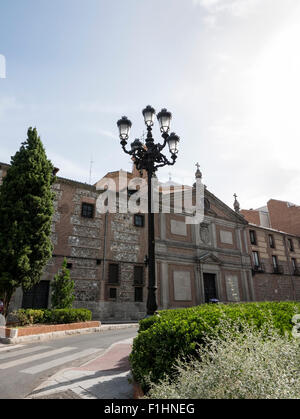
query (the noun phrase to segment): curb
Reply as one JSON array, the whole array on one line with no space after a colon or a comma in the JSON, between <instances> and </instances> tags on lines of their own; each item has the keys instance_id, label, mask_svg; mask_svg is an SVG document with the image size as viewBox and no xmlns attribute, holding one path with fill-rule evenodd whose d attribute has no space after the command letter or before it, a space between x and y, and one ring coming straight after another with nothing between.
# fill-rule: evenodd
<instances>
[{"instance_id":1,"label":"curb","mask_svg":"<svg viewBox=\"0 0 300 419\"><path fill-rule=\"evenodd\" d=\"M138 324L123 324L103 325L99 322L99 326L95 327L82 328L65 330L61 331L55 331L51 332L25 336L18 336L18 329L10 329L10 337L0 338L0 343L9 345L13 344L26 343L31 343L42 342L74 335L78 335L92 333L100 333L109 330L115 330L131 328L135 328L139 326Z\"/></svg>"},{"instance_id":2,"label":"curb","mask_svg":"<svg viewBox=\"0 0 300 419\"><path fill-rule=\"evenodd\" d=\"M102 324L100 328L100 332L103 331L109 330L113 330L132 328L138 328L139 326L139 324L138 323L134 324L130 323L131 324L118 324L104 325Z\"/></svg>"}]
</instances>

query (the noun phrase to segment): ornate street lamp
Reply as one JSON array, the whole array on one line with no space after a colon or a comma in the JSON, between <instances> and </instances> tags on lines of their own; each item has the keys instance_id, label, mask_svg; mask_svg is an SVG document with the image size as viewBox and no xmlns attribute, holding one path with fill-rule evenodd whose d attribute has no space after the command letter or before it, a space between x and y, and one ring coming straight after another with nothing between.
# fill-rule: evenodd
<instances>
[{"instance_id":1,"label":"ornate street lamp","mask_svg":"<svg viewBox=\"0 0 300 419\"><path fill-rule=\"evenodd\" d=\"M117 124L119 128L121 143L124 152L132 157L136 167L140 171L146 170L148 181L148 272L149 277L148 286L147 315L154 315L157 310L156 292L157 288L155 274L155 246L154 223L154 214L152 211L152 178L158 169L167 165L171 166L175 164L177 157L180 138L174 133L169 134L172 117L171 113L164 109L157 115L163 140L163 144L155 143L152 134L152 130L156 113L154 108L148 106L143 110L143 114L148 133L145 143L137 139L131 144L131 150L126 149L130 131L132 124L127 117L122 117ZM171 161L161 151L168 145L171 156Z\"/></svg>"}]
</instances>

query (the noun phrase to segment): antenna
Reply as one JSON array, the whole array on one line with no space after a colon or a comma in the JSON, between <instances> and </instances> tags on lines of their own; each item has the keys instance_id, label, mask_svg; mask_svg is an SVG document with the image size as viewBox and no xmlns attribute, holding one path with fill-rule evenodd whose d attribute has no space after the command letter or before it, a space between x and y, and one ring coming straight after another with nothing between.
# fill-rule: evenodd
<instances>
[{"instance_id":1,"label":"antenna","mask_svg":"<svg viewBox=\"0 0 300 419\"><path fill-rule=\"evenodd\" d=\"M94 161L93 162L93 157L91 157L90 165L89 180L89 184L91 184L92 178L92 169Z\"/></svg>"}]
</instances>

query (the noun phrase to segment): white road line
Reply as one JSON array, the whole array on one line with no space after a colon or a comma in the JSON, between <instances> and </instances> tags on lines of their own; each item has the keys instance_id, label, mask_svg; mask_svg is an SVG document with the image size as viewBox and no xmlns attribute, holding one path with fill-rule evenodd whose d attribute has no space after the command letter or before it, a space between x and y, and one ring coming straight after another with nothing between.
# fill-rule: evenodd
<instances>
[{"instance_id":1,"label":"white road line","mask_svg":"<svg viewBox=\"0 0 300 419\"><path fill-rule=\"evenodd\" d=\"M21 347L24 347L24 345L20 345L22 344L18 345L6 345L3 347L2 348L0 344L0 352L10 351Z\"/></svg>"},{"instance_id":2,"label":"white road line","mask_svg":"<svg viewBox=\"0 0 300 419\"><path fill-rule=\"evenodd\" d=\"M0 354L0 360L7 359L19 356L20 355L24 355L40 351L50 348L49 346L40 346L36 347L28 348L22 350L12 351L14 352L9 352L4 354Z\"/></svg>"},{"instance_id":3,"label":"white road line","mask_svg":"<svg viewBox=\"0 0 300 419\"><path fill-rule=\"evenodd\" d=\"M63 357L55 360L50 361L46 363L42 364L20 371L21 373L32 374L32 375L64 364L83 357L91 355L97 352L101 351L101 349L90 348L81 352Z\"/></svg>"},{"instance_id":4,"label":"white road line","mask_svg":"<svg viewBox=\"0 0 300 419\"><path fill-rule=\"evenodd\" d=\"M40 360L41 359L53 356L66 352L73 350L75 350L78 348L70 347L65 347L59 349L40 354L34 355L30 357L24 358L18 360L12 361L2 364L0 364L0 370L6 369L21 365L27 363Z\"/></svg>"}]
</instances>

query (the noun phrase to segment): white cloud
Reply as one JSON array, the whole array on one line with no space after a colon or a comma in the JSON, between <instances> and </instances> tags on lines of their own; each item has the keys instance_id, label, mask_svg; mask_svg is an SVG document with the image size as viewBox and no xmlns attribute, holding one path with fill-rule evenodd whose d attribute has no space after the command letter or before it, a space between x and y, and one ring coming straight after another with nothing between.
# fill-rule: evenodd
<instances>
[{"instance_id":1,"label":"white cloud","mask_svg":"<svg viewBox=\"0 0 300 419\"><path fill-rule=\"evenodd\" d=\"M268 0L193 0L194 4L202 6L206 11L213 15L217 15L223 13L228 13L236 17L244 17L248 15L254 11L257 6L260 6Z\"/></svg>"}]
</instances>

